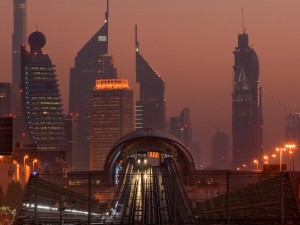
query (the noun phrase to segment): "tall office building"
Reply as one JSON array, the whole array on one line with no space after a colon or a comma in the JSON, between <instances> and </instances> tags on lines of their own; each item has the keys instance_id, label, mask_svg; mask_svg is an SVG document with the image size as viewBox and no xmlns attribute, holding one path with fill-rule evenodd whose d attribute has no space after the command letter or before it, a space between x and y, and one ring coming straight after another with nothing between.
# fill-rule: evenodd
<instances>
[{"instance_id":1,"label":"tall office building","mask_svg":"<svg viewBox=\"0 0 300 225\"><path fill-rule=\"evenodd\" d=\"M285 138L285 141L288 143L294 143L299 144L300 142L300 114L299 112L296 112L289 114L286 118Z\"/></svg>"},{"instance_id":2,"label":"tall office building","mask_svg":"<svg viewBox=\"0 0 300 225\"><path fill-rule=\"evenodd\" d=\"M298 170L300 169L300 165L297 163L292 163L291 161L295 162L299 162L300 160L299 143L300 145L300 112L294 112L289 114L286 118L285 136L285 140L286 144L295 144L297 148L292 150L296 150L291 154L289 154L289 159L285 159L285 157L283 157L283 161L287 161L285 163L291 167L289 168L294 167L294 169Z\"/></svg>"},{"instance_id":3,"label":"tall office building","mask_svg":"<svg viewBox=\"0 0 300 225\"><path fill-rule=\"evenodd\" d=\"M66 157L67 165L69 170L76 170L76 169L80 163L81 160L80 157L78 158L75 157L78 156L78 150L79 152L78 145L78 114L70 114L65 116L65 120L67 139Z\"/></svg>"},{"instance_id":4,"label":"tall office building","mask_svg":"<svg viewBox=\"0 0 300 225\"><path fill-rule=\"evenodd\" d=\"M4 116L10 114L11 112L11 83L1 82L0 83L0 116Z\"/></svg>"},{"instance_id":5,"label":"tall office building","mask_svg":"<svg viewBox=\"0 0 300 225\"><path fill-rule=\"evenodd\" d=\"M262 93L259 80L259 60L253 48L248 45L248 35L244 32L238 35L238 47L235 48L234 55L234 67L233 65L234 73L233 87L232 100L232 127L233 149L233 166L236 168L244 164L249 164L253 162L253 159L262 157L263 148L263 130L262 107Z\"/></svg>"},{"instance_id":6,"label":"tall office building","mask_svg":"<svg viewBox=\"0 0 300 225\"><path fill-rule=\"evenodd\" d=\"M19 85L21 82L20 69L21 68L20 61L20 53L21 45L25 44L26 42L26 0L14 0L14 23L12 39L12 83L15 85Z\"/></svg>"},{"instance_id":7,"label":"tall office building","mask_svg":"<svg viewBox=\"0 0 300 225\"><path fill-rule=\"evenodd\" d=\"M22 124L21 111L21 96L20 92L21 76L21 68L20 59L21 61L20 53L21 45L26 45L26 0L13 0L13 23L12 46L12 77L11 100L11 113L14 114L14 120L13 127L14 125L13 134L13 139L14 145L20 145L21 141L22 141L21 136L21 128Z\"/></svg>"},{"instance_id":8,"label":"tall office building","mask_svg":"<svg viewBox=\"0 0 300 225\"><path fill-rule=\"evenodd\" d=\"M81 158L81 164L77 166L77 170L89 170L90 166L90 158L89 154L90 144L90 121L91 115L90 100L92 91L95 85L95 81L98 79L112 79L117 78L117 72L114 67L112 55L107 55L108 51L108 7L105 17L105 23L76 55L74 68L71 68L70 73L69 113L78 114L78 125L79 129L78 134L78 147L80 150L80 155L76 156Z\"/></svg>"},{"instance_id":9,"label":"tall office building","mask_svg":"<svg viewBox=\"0 0 300 225\"><path fill-rule=\"evenodd\" d=\"M135 27L136 33L135 31L136 36L135 40L136 46L136 80L140 85L140 100L136 102L136 129L148 128L165 130L165 100L164 96L165 88L164 81L159 75L148 63L143 57L140 53L139 48L137 37L137 26Z\"/></svg>"},{"instance_id":10,"label":"tall office building","mask_svg":"<svg viewBox=\"0 0 300 225\"><path fill-rule=\"evenodd\" d=\"M202 164L201 157L201 148L199 144L199 143L193 141L192 129L192 125L190 117L190 108L188 107L184 107L181 112L179 116L170 117L170 121L169 132L176 137L187 147L189 151L192 155L196 165L199 170L201 167L201 162Z\"/></svg>"},{"instance_id":11,"label":"tall office building","mask_svg":"<svg viewBox=\"0 0 300 225\"><path fill-rule=\"evenodd\" d=\"M228 136L225 132L217 131L213 137L212 138L212 165L214 169L229 169L229 134Z\"/></svg>"},{"instance_id":12,"label":"tall office building","mask_svg":"<svg viewBox=\"0 0 300 225\"><path fill-rule=\"evenodd\" d=\"M39 158L44 166L49 166L52 171L62 171L62 161L65 157L66 139L66 134L61 97L54 66L51 61L48 55L42 51L42 47L44 47L46 40L45 35L37 31L31 34L28 39L28 42L30 46L30 52L25 51L25 46L22 47L21 58L21 75L22 111L25 124L22 131L24 142L31 143L37 146Z\"/></svg>"},{"instance_id":13,"label":"tall office building","mask_svg":"<svg viewBox=\"0 0 300 225\"><path fill-rule=\"evenodd\" d=\"M112 147L116 142L120 138L133 130L133 92L129 87L128 80L120 79L101 79L96 81L96 85L93 91L91 101L91 150L90 158L91 156L91 170L103 170L106 158Z\"/></svg>"},{"instance_id":14,"label":"tall office building","mask_svg":"<svg viewBox=\"0 0 300 225\"><path fill-rule=\"evenodd\" d=\"M186 107L184 107L181 112L179 116L171 117L170 120L170 133L176 137L184 143L188 148L192 146L192 130L190 116L190 108Z\"/></svg>"}]
</instances>

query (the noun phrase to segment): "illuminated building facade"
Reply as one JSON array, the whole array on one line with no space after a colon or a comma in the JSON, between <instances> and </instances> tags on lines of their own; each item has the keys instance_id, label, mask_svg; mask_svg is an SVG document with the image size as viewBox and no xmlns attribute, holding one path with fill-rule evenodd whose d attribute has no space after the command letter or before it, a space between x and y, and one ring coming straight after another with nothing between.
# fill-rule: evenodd
<instances>
[{"instance_id":1,"label":"illuminated building facade","mask_svg":"<svg viewBox=\"0 0 300 225\"><path fill-rule=\"evenodd\" d=\"M42 51L42 47L45 45L46 41L45 35L37 31L31 34L28 39L28 42L30 46L30 52L26 52L24 45L21 54L21 70L22 108L25 124L22 131L22 136L27 143L32 143L37 146L39 159L41 160L44 166L49 166L52 171L61 171L61 164L65 157L66 141L66 134L63 111L61 97L54 66L51 61L48 55Z\"/></svg>"},{"instance_id":2,"label":"illuminated building facade","mask_svg":"<svg viewBox=\"0 0 300 225\"><path fill-rule=\"evenodd\" d=\"M105 23L76 55L74 68L71 68L70 73L69 113L78 114L78 147L82 151L75 157L79 157L81 161L80 165L78 165L77 170L89 170L90 166L90 158L89 154L90 144L90 121L91 115L90 100L92 91L95 85L95 81L98 79L112 79L117 78L117 72L114 66L112 56L108 55L108 8L105 17Z\"/></svg>"},{"instance_id":3,"label":"illuminated building facade","mask_svg":"<svg viewBox=\"0 0 300 225\"><path fill-rule=\"evenodd\" d=\"M0 82L0 116L4 116L10 114L11 112L11 106L10 108L11 100L11 83Z\"/></svg>"},{"instance_id":4,"label":"illuminated building facade","mask_svg":"<svg viewBox=\"0 0 300 225\"><path fill-rule=\"evenodd\" d=\"M212 165L214 169L229 169L229 134L228 136L225 132L219 131L218 130L212 138Z\"/></svg>"},{"instance_id":5,"label":"illuminated building facade","mask_svg":"<svg viewBox=\"0 0 300 225\"><path fill-rule=\"evenodd\" d=\"M148 63L143 57L140 53L139 49L139 45L137 39L137 26L136 29L136 80L140 85L140 99L136 103L136 112L135 125L136 129L148 128L165 130L165 100L164 96L165 92L165 88L164 81L159 75Z\"/></svg>"},{"instance_id":6,"label":"illuminated building facade","mask_svg":"<svg viewBox=\"0 0 300 225\"><path fill-rule=\"evenodd\" d=\"M110 150L117 140L133 130L133 92L129 87L128 80L120 79L101 79L96 81L96 85L93 91L91 101L91 146L90 150L91 170L103 170L106 159Z\"/></svg>"},{"instance_id":7,"label":"illuminated building facade","mask_svg":"<svg viewBox=\"0 0 300 225\"><path fill-rule=\"evenodd\" d=\"M233 65L234 73L233 85L232 102L232 116L233 166L236 168L244 164L253 163L253 159L261 157L263 152L263 128L261 90L259 79L259 60L253 48L248 45L248 35L244 32L238 35L238 47L235 48L234 55L234 67Z\"/></svg>"}]
</instances>

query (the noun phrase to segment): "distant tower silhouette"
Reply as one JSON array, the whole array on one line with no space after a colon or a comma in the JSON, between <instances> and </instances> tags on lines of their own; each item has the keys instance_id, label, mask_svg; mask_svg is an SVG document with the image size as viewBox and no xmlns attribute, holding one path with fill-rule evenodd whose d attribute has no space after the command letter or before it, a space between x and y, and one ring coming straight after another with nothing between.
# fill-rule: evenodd
<instances>
[{"instance_id":1,"label":"distant tower silhouette","mask_svg":"<svg viewBox=\"0 0 300 225\"><path fill-rule=\"evenodd\" d=\"M72 165L78 170L89 170L90 166L90 158L89 154L90 148L90 128L91 108L90 106L91 94L97 79L113 79L117 77L117 70L114 68L112 56L108 55L108 25L109 21L108 12L108 0L107 3L107 11L105 14L105 23L85 45L79 51L75 59L75 66L70 71L70 80L69 103L69 113L78 114L78 149L80 149L80 154L76 155L73 154L73 158L80 158L80 165ZM78 160L73 161L77 162Z\"/></svg>"},{"instance_id":2,"label":"distant tower silhouette","mask_svg":"<svg viewBox=\"0 0 300 225\"><path fill-rule=\"evenodd\" d=\"M20 64L20 51L21 45L26 44L26 0L14 0L14 22L12 40L12 81L13 85L18 85L21 83Z\"/></svg>"},{"instance_id":3,"label":"distant tower silhouette","mask_svg":"<svg viewBox=\"0 0 300 225\"><path fill-rule=\"evenodd\" d=\"M249 47L248 42L248 35L244 32L238 35L238 47L235 48L234 55L234 67L233 65L234 73L233 85L232 102L232 126L233 148L233 163L234 169L244 164L251 164L255 158L257 159L262 156L263 148L263 130L262 107L262 93L259 80L259 61L254 49Z\"/></svg>"},{"instance_id":4,"label":"distant tower silhouette","mask_svg":"<svg viewBox=\"0 0 300 225\"><path fill-rule=\"evenodd\" d=\"M137 38L137 25L135 28L135 33L136 41L135 39L136 47L136 80L140 85L140 100L136 102L136 129L146 128L161 129L165 129L165 100L164 96L165 88L164 81L159 75L148 63L141 55L139 49L139 44Z\"/></svg>"},{"instance_id":5,"label":"distant tower silhouette","mask_svg":"<svg viewBox=\"0 0 300 225\"><path fill-rule=\"evenodd\" d=\"M218 131L213 135L212 140L212 165L214 169L229 169L229 160L228 153L229 155L228 149L229 151L229 134L228 136L225 132L219 131Z\"/></svg>"},{"instance_id":6,"label":"distant tower silhouette","mask_svg":"<svg viewBox=\"0 0 300 225\"><path fill-rule=\"evenodd\" d=\"M192 130L190 116L190 108L188 107L184 107L181 112L179 116L171 117L170 120L170 134L171 134L178 138L179 140L183 142L189 150L192 145Z\"/></svg>"},{"instance_id":7,"label":"distant tower silhouette","mask_svg":"<svg viewBox=\"0 0 300 225\"><path fill-rule=\"evenodd\" d=\"M11 106L10 113L14 114L13 131L13 139L14 145L19 145L21 141L21 128L22 124L21 113L21 97L20 93L21 75L21 66L20 59L21 61L20 53L21 45L26 45L27 40L26 39L26 0L13 0L13 23L12 46L12 77L11 100Z\"/></svg>"},{"instance_id":8,"label":"distant tower silhouette","mask_svg":"<svg viewBox=\"0 0 300 225\"><path fill-rule=\"evenodd\" d=\"M27 52L24 45L21 51L21 78L22 112L25 125L22 129L22 136L24 136L24 144L32 143L37 147L39 158L44 165L48 165L53 172L62 172L63 168L63 160L65 159L66 139L66 134L63 111L62 102L54 66L49 56L42 51L43 46L46 44L46 37L40 32L36 31L31 34L28 39L28 42L30 46L30 52Z\"/></svg>"}]
</instances>

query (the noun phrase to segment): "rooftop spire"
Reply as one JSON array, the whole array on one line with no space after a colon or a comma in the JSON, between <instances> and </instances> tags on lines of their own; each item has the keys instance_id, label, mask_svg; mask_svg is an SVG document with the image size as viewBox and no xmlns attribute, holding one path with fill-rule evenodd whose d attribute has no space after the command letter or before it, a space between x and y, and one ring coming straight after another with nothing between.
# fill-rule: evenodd
<instances>
[{"instance_id":1,"label":"rooftop spire","mask_svg":"<svg viewBox=\"0 0 300 225\"><path fill-rule=\"evenodd\" d=\"M136 52L140 51L139 50L139 45L137 37L137 25L135 25L135 44Z\"/></svg>"},{"instance_id":2,"label":"rooftop spire","mask_svg":"<svg viewBox=\"0 0 300 225\"><path fill-rule=\"evenodd\" d=\"M105 13L105 23L109 22L108 21L109 13L109 0L107 0L107 9Z\"/></svg>"},{"instance_id":3,"label":"rooftop spire","mask_svg":"<svg viewBox=\"0 0 300 225\"><path fill-rule=\"evenodd\" d=\"M244 34L246 31L246 27L244 25L244 17L243 8L241 8L242 14L242 30Z\"/></svg>"}]
</instances>

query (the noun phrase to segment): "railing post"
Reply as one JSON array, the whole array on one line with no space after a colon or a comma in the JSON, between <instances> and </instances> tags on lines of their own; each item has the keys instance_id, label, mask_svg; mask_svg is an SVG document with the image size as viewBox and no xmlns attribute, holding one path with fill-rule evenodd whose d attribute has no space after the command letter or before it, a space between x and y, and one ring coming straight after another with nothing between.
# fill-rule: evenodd
<instances>
[{"instance_id":1,"label":"railing post","mask_svg":"<svg viewBox=\"0 0 300 225\"><path fill-rule=\"evenodd\" d=\"M229 225L230 223L230 176L229 178L230 174L228 170L226 173L226 182L227 188L226 186L227 192L227 224Z\"/></svg>"},{"instance_id":2,"label":"railing post","mask_svg":"<svg viewBox=\"0 0 300 225\"><path fill-rule=\"evenodd\" d=\"M37 210L37 200L38 184L38 173L37 173L33 176L35 176L35 190L34 205L34 210L33 223L36 224Z\"/></svg>"},{"instance_id":3,"label":"railing post","mask_svg":"<svg viewBox=\"0 0 300 225\"><path fill-rule=\"evenodd\" d=\"M88 177L88 225L91 225L91 174L89 170Z\"/></svg>"},{"instance_id":4,"label":"railing post","mask_svg":"<svg viewBox=\"0 0 300 225\"><path fill-rule=\"evenodd\" d=\"M174 175L173 184L174 185L173 188L174 188L173 191L174 198L173 199L174 203L173 201L173 224L177 224L177 220L176 207L176 200L177 202L176 194L177 196L176 189L176 175L174 172L173 177Z\"/></svg>"},{"instance_id":5,"label":"railing post","mask_svg":"<svg viewBox=\"0 0 300 225\"><path fill-rule=\"evenodd\" d=\"M283 172L281 172L280 175L280 182L281 180L280 185L281 185L280 187L280 191L281 207L281 224L283 225L284 223L284 195L283 180Z\"/></svg>"}]
</instances>

